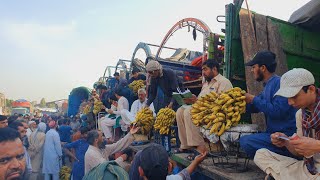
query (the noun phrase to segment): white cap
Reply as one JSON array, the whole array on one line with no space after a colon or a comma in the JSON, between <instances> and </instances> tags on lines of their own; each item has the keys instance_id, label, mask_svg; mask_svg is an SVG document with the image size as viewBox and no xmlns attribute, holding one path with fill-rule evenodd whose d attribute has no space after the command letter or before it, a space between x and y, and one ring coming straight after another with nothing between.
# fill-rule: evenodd
<instances>
[{"instance_id":1,"label":"white cap","mask_svg":"<svg viewBox=\"0 0 320 180\"><path fill-rule=\"evenodd\" d=\"M32 123L37 123L34 121L30 121L29 120L28 125L34 124Z\"/></svg>"},{"instance_id":2,"label":"white cap","mask_svg":"<svg viewBox=\"0 0 320 180\"><path fill-rule=\"evenodd\" d=\"M314 84L315 82L314 75L313 77L312 73L305 69L301 68L295 68L291 70L282 75L280 82L280 89L276 92L275 97L276 95L284 97L289 98L293 97L298 94L302 87Z\"/></svg>"}]
</instances>

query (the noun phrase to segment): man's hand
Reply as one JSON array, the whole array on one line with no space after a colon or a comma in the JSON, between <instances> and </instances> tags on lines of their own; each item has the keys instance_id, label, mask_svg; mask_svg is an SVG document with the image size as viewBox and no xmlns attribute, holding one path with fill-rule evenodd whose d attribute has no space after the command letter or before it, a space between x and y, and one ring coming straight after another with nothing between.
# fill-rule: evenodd
<instances>
[{"instance_id":1,"label":"man's hand","mask_svg":"<svg viewBox=\"0 0 320 180\"><path fill-rule=\"evenodd\" d=\"M195 157L194 162L197 164L199 164L205 159L208 152L207 151L203 153L202 153Z\"/></svg>"},{"instance_id":2,"label":"man's hand","mask_svg":"<svg viewBox=\"0 0 320 180\"><path fill-rule=\"evenodd\" d=\"M130 130L130 132L132 135L138 132L140 128L141 127L137 127L136 125L133 125Z\"/></svg>"},{"instance_id":3,"label":"man's hand","mask_svg":"<svg viewBox=\"0 0 320 180\"><path fill-rule=\"evenodd\" d=\"M126 161L128 157L127 154L123 154L119 157L122 157L123 161Z\"/></svg>"},{"instance_id":4,"label":"man's hand","mask_svg":"<svg viewBox=\"0 0 320 180\"><path fill-rule=\"evenodd\" d=\"M109 109L107 112L110 114L113 114L113 110Z\"/></svg>"},{"instance_id":5,"label":"man's hand","mask_svg":"<svg viewBox=\"0 0 320 180\"><path fill-rule=\"evenodd\" d=\"M171 101L167 107L168 108L172 109L173 105L173 101L172 103Z\"/></svg>"},{"instance_id":6,"label":"man's hand","mask_svg":"<svg viewBox=\"0 0 320 180\"><path fill-rule=\"evenodd\" d=\"M251 104L252 103L255 96L251 94L247 93L245 94L246 100L245 98L246 103Z\"/></svg>"},{"instance_id":7,"label":"man's hand","mask_svg":"<svg viewBox=\"0 0 320 180\"><path fill-rule=\"evenodd\" d=\"M292 145L297 153L305 157L309 157L315 154L320 152L319 150L320 142L320 141L312 138L306 137L299 137L299 138L295 140L291 140L289 141L290 145Z\"/></svg>"},{"instance_id":8,"label":"man's hand","mask_svg":"<svg viewBox=\"0 0 320 180\"><path fill-rule=\"evenodd\" d=\"M286 146L286 142L287 144L288 142L282 139L279 139L279 136L289 137L283 133L277 132L270 135L272 144L278 147L282 147Z\"/></svg>"},{"instance_id":9,"label":"man's hand","mask_svg":"<svg viewBox=\"0 0 320 180\"><path fill-rule=\"evenodd\" d=\"M184 99L184 103L189 104L194 104L197 100L197 99L196 95L193 94L191 98L184 98L183 101Z\"/></svg>"}]
</instances>

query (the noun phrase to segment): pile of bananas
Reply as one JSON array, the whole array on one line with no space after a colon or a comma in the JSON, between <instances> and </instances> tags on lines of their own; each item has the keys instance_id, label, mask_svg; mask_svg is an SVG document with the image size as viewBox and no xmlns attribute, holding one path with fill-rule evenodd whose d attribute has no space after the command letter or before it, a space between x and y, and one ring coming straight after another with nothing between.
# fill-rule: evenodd
<instances>
[{"instance_id":1,"label":"pile of bananas","mask_svg":"<svg viewBox=\"0 0 320 180\"><path fill-rule=\"evenodd\" d=\"M245 113L246 109L245 110L246 105L245 98L244 94L247 93L239 87L235 87L219 95L214 92L212 92L204 96L199 98L196 103L192 105L191 114L193 123L197 126L201 126L206 129L210 129L210 134L215 134L219 136L223 134L225 130L231 129L231 126L236 126L239 122L241 118L241 114Z\"/></svg>"},{"instance_id":2,"label":"pile of bananas","mask_svg":"<svg viewBox=\"0 0 320 180\"><path fill-rule=\"evenodd\" d=\"M101 99L95 98L94 97L94 101L93 112L95 115L99 113L102 109L103 107L103 103L99 100Z\"/></svg>"},{"instance_id":3,"label":"pile of bananas","mask_svg":"<svg viewBox=\"0 0 320 180\"><path fill-rule=\"evenodd\" d=\"M170 128L174 123L176 115L175 111L169 108L162 108L157 114L156 121L154 125L154 128L157 130L159 130L159 132L161 135L165 134L169 134L170 130Z\"/></svg>"},{"instance_id":4,"label":"pile of bananas","mask_svg":"<svg viewBox=\"0 0 320 180\"><path fill-rule=\"evenodd\" d=\"M153 111L149 108L144 108L137 112L135 119L136 120L131 123L136 125L141 128L140 129L141 134L147 135L151 130L154 123Z\"/></svg>"},{"instance_id":5,"label":"pile of bananas","mask_svg":"<svg viewBox=\"0 0 320 180\"><path fill-rule=\"evenodd\" d=\"M63 166L60 171L59 178L61 180L69 180L71 175L71 168L67 167L68 166Z\"/></svg>"},{"instance_id":6,"label":"pile of bananas","mask_svg":"<svg viewBox=\"0 0 320 180\"><path fill-rule=\"evenodd\" d=\"M137 94L139 89L143 88L145 85L144 84L144 80L136 80L134 81L128 85L129 88L136 94Z\"/></svg>"}]
</instances>

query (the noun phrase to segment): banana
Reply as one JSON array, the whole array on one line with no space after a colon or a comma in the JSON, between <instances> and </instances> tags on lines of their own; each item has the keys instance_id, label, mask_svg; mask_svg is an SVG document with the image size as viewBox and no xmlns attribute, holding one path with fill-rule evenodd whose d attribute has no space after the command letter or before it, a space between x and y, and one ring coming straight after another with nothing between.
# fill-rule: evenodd
<instances>
[{"instance_id":1,"label":"banana","mask_svg":"<svg viewBox=\"0 0 320 180\"><path fill-rule=\"evenodd\" d=\"M137 112L135 119L136 120L131 123L134 124L135 124L140 127L140 133L146 135L150 132L154 123L154 119L152 110L148 108L144 108Z\"/></svg>"},{"instance_id":2,"label":"banana","mask_svg":"<svg viewBox=\"0 0 320 180\"><path fill-rule=\"evenodd\" d=\"M175 118L176 114L175 113L172 109L168 108L162 108L157 114L156 120L154 125L153 127L157 130L159 130L159 133L162 134L167 134L170 132L170 128L174 123ZM193 119L193 123L197 124L199 123L198 120ZM200 118L199 117L200 112L199 114L194 115L196 118Z\"/></svg>"},{"instance_id":3,"label":"banana","mask_svg":"<svg viewBox=\"0 0 320 180\"><path fill-rule=\"evenodd\" d=\"M222 117L218 117L214 120L212 121L215 123L217 123L225 120L226 119Z\"/></svg>"},{"instance_id":4,"label":"banana","mask_svg":"<svg viewBox=\"0 0 320 180\"><path fill-rule=\"evenodd\" d=\"M209 133L210 135L214 133L218 133L218 130L222 124L222 122L217 122L219 123L215 123L211 128Z\"/></svg>"},{"instance_id":5,"label":"banana","mask_svg":"<svg viewBox=\"0 0 320 180\"><path fill-rule=\"evenodd\" d=\"M225 123L223 123L217 135L220 136L225 132Z\"/></svg>"},{"instance_id":6,"label":"banana","mask_svg":"<svg viewBox=\"0 0 320 180\"><path fill-rule=\"evenodd\" d=\"M246 101L243 100L242 103L239 104L240 107L244 107L246 105Z\"/></svg>"}]
</instances>

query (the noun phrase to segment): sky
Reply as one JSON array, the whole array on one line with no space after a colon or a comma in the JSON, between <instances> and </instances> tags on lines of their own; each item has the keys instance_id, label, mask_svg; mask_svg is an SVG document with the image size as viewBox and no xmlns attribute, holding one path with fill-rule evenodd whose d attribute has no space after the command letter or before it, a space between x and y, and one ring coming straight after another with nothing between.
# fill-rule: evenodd
<instances>
[{"instance_id":1,"label":"sky","mask_svg":"<svg viewBox=\"0 0 320 180\"><path fill-rule=\"evenodd\" d=\"M37 0L22 1L18 0L0 0L0 67L0 91L9 99L25 99L39 102L42 97L49 101L67 98L72 89L81 86L92 88L93 84L103 75L106 66L115 66L119 59L131 59L133 51L139 42L145 42L159 45L166 34L175 23L184 18L191 17L198 18L207 24L213 32L220 33L225 24L216 21L216 16L225 14L225 5L231 3L232 0L128 0L117 1L97 0L57 0L53 1ZM275 17L284 20L288 20L291 14L310 0L248 0L249 8L258 13ZM193 41L191 32L184 28L176 32L168 41L166 46L202 51L202 36L198 35L197 41ZM140 59L146 58L143 52L139 50L136 57ZM173 53L172 51L164 51L161 56L166 57ZM156 54L157 48L151 48L152 52Z\"/></svg>"}]
</instances>

